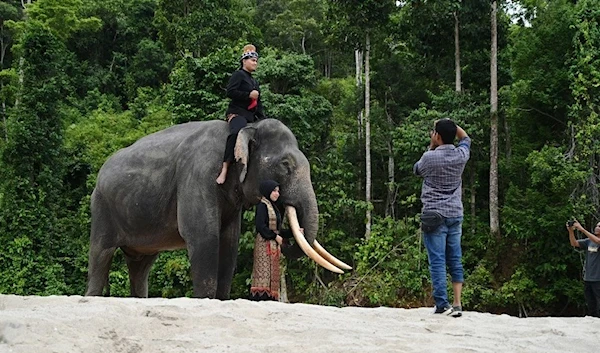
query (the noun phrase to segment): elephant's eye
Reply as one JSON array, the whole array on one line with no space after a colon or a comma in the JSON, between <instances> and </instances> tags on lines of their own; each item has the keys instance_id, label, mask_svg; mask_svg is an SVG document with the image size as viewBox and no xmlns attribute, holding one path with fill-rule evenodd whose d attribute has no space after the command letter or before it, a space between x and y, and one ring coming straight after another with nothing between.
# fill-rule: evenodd
<instances>
[{"instance_id":1,"label":"elephant's eye","mask_svg":"<svg viewBox=\"0 0 600 353\"><path fill-rule=\"evenodd\" d=\"M278 172L282 175L289 175L293 173L293 171L296 167L296 163L294 159L290 157L284 157L280 162L278 168Z\"/></svg>"}]
</instances>

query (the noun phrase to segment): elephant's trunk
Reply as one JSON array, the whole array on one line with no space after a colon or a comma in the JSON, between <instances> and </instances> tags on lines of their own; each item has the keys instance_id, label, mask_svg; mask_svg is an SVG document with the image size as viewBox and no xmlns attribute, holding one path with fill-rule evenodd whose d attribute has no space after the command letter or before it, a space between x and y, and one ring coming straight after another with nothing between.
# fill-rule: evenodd
<instances>
[{"instance_id":1,"label":"elephant's trunk","mask_svg":"<svg viewBox=\"0 0 600 353\"><path fill-rule=\"evenodd\" d=\"M309 179L308 187L300 187L307 183L298 181L291 183L290 187L284 190L288 191L290 196L289 202L283 202L288 206L292 206L295 210L297 214L299 226L304 229L304 236L308 244L312 244L317 235L319 226L318 221L318 209L315 195ZM305 255L297 242L290 246L282 248L282 253L288 258L297 259Z\"/></svg>"},{"instance_id":2,"label":"elephant's trunk","mask_svg":"<svg viewBox=\"0 0 600 353\"><path fill-rule=\"evenodd\" d=\"M314 204L314 212L308 212L308 214L301 214L300 218L304 227L304 232L301 232L297 212L293 206L286 206L286 212L292 232L296 241L295 245L288 249L284 248L282 250L285 256L290 257L297 257L301 256L299 249L318 264L327 269L333 272L340 273L344 272L339 268L348 269L352 268L327 252L316 240L316 234L318 230L318 212Z\"/></svg>"}]
</instances>

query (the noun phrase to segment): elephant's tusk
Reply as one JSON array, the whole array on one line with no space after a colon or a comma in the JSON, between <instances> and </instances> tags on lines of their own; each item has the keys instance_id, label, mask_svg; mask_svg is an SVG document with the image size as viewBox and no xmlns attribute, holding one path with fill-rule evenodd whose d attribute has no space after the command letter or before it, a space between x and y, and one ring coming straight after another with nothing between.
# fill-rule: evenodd
<instances>
[{"instance_id":1,"label":"elephant's tusk","mask_svg":"<svg viewBox=\"0 0 600 353\"><path fill-rule=\"evenodd\" d=\"M333 272L343 274L341 273L345 273L340 269L329 262L316 252L309 244L304 236L300 231L300 229L295 208L288 205L286 208L288 219L292 233L296 241L305 254L321 266Z\"/></svg>"},{"instance_id":2,"label":"elephant's tusk","mask_svg":"<svg viewBox=\"0 0 600 353\"><path fill-rule=\"evenodd\" d=\"M314 240L313 245L314 249L325 259L329 262L338 267L343 269L350 270L352 269L352 267L341 261L332 255L323 248L317 241L318 240Z\"/></svg>"}]
</instances>

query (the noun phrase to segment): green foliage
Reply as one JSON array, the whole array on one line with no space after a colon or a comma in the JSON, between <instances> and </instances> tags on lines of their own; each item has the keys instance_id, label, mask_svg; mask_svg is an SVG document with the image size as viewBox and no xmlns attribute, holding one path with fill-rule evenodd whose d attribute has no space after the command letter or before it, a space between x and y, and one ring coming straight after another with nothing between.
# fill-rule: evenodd
<instances>
[{"instance_id":1,"label":"green foliage","mask_svg":"<svg viewBox=\"0 0 600 353\"><path fill-rule=\"evenodd\" d=\"M66 91L68 82L63 69L70 58L62 43L49 31L37 23L32 23L21 39L23 53L22 78L22 90L19 95L19 105L11 111L7 123L7 138L1 154L2 172L2 202L0 214L0 239L8 251L0 253L0 292L5 293L55 294L63 292L79 278L69 277L74 273L65 273L65 265L75 254L71 252L76 246L60 247L67 244L67 229L61 225L60 219L69 215L62 208L66 201L61 198L65 161L62 154L63 131L59 113L60 96Z\"/></svg>"},{"instance_id":2,"label":"green foliage","mask_svg":"<svg viewBox=\"0 0 600 353\"><path fill-rule=\"evenodd\" d=\"M0 99L4 102L8 103L11 107L14 103L16 97L18 86L17 88L18 77L16 71L13 69L8 69L0 71Z\"/></svg>"},{"instance_id":3,"label":"green foliage","mask_svg":"<svg viewBox=\"0 0 600 353\"><path fill-rule=\"evenodd\" d=\"M550 191L557 194L566 196L570 192L573 185L583 182L588 175L588 170L581 170L581 165L570 160L561 149L555 147L545 146L539 151L532 151L526 160L531 169L531 185L539 191Z\"/></svg>"},{"instance_id":4,"label":"green foliage","mask_svg":"<svg viewBox=\"0 0 600 353\"><path fill-rule=\"evenodd\" d=\"M568 107L574 101L570 90L564 89L569 85L568 72L568 59L573 55L572 40L574 32L573 23L573 6L566 1L552 1L545 7L539 9L531 27L514 27L510 34L512 45L509 50L512 70L515 78L508 93L510 104L507 114L511 127L515 131L536 131L536 134L513 134L512 139L514 153L527 154L532 150L540 148L542 143L560 141L564 139L563 131L567 125Z\"/></svg>"},{"instance_id":5,"label":"green foliage","mask_svg":"<svg viewBox=\"0 0 600 353\"><path fill-rule=\"evenodd\" d=\"M191 296L192 292L192 286L191 279L189 274L190 266L186 251L163 252L156 261L150 276L151 280L149 284L149 295L169 298Z\"/></svg>"},{"instance_id":6,"label":"green foliage","mask_svg":"<svg viewBox=\"0 0 600 353\"><path fill-rule=\"evenodd\" d=\"M552 310L559 310L560 300L567 294L566 290L572 291L572 286L565 286L565 281L574 274L573 269L577 268L568 243L564 228L565 221L575 215L587 214L580 201L571 199L570 195L573 186L585 179L587 172L580 170L577 164L569 162L557 148L545 147L539 152L533 151L527 159L529 167L527 173L530 177L529 187L520 187L514 181L506 191L505 202L501 215L504 220L504 235L511 240L505 242L506 249L501 245L500 253L504 255L504 261L496 270L495 286L491 287L499 290L498 302L490 302L480 298L489 308L500 307L510 308L511 313L535 311L539 314L546 314Z\"/></svg>"},{"instance_id":7,"label":"green foliage","mask_svg":"<svg viewBox=\"0 0 600 353\"><path fill-rule=\"evenodd\" d=\"M257 71L256 76L260 83L268 83L272 93L283 95L292 94L298 94L302 88L312 88L317 83L314 68L314 63L311 57L307 55L286 53L268 49L261 52L260 65L260 69Z\"/></svg>"},{"instance_id":8,"label":"green foliage","mask_svg":"<svg viewBox=\"0 0 600 353\"><path fill-rule=\"evenodd\" d=\"M426 296L423 285L427 277L428 269L426 252L420 241L420 234L417 230L415 219L396 220L386 218L374 221L370 240L363 240L357 247L355 258L357 262L356 269L350 282L356 282L348 296L347 300L356 304L371 306L383 305L388 306L403 306L424 305Z\"/></svg>"},{"instance_id":9,"label":"green foliage","mask_svg":"<svg viewBox=\"0 0 600 353\"><path fill-rule=\"evenodd\" d=\"M14 106L16 99L18 88L18 77L15 69L5 69L0 71L0 101L3 107L8 107L9 109ZM8 133L6 124L7 112L5 108L0 111L0 115L2 116L2 120L0 124L2 127L2 134L6 140L8 135Z\"/></svg>"},{"instance_id":10,"label":"green foliage","mask_svg":"<svg viewBox=\"0 0 600 353\"><path fill-rule=\"evenodd\" d=\"M463 306L471 308L475 311L489 311L491 307L497 303L497 293L494 287L494 277L486 264L482 263L475 267L468 277L468 284L464 286L462 294Z\"/></svg>"},{"instance_id":11,"label":"green foliage","mask_svg":"<svg viewBox=\"0 0 600 353\"><path fill-rule=\"evenodd\" d=\"M3 26L5 23L5 21L12 20L17 20L19 17L19 11L18 7L14 6L16 4L11 4L8 2L3 2L1 3L0 4L0 24Z\"/></svg>"},{"instance_id":12,"label":"green foliage","mask_svg":"<svg viewBox=\"0 0 600 353\"><path fill-rule=\"evenodd\" d=\"M394 1L364 0L333 0L330 9L329 16L335 24L336 30L346 34L348 38L356 48L364 46L364 34L374 31L387 23L390 14L394 8Z\"/></svg>"},{"instance_id":13,"label":"green foliage","mask_svg":"<svg viewBox=\"0 0 600 353\"><path fill-rule=\"evenodd\" d=\"M309 157L314 154L319 154L314 149L320 145L326 143L328 135L328 124L331 113L331 106L326 99L307 90L300 95L286 95L272 94L267 90L263 96L265 100L265 109L270 117L276 118L284 122L295 133L301 148Z\"/></svg>"},{"instance_id":14,"label":"green foliage","mask_svg":"<svg viewBox=\"0 0 600 353\"><path fill-rule=\"evenodd\" d=\"M225 114L227 101L225 100L226 86L232 72L239 68L235 58L238 51L231 47L224 47L204 57L197 59L188 55L178 61L171 73L171 84L168 96L169 104L174 114L174 123L219 119L223 119Z\"/></svg>"},{"instance_id":15,"label":"green foliage","mask_svg":"<svg viewBox=\"0 0 600 353\"><path fill-rule=\"evenodd\" d=\"M83 18L81 15L83 0L37 0L27 7L26 11L30 21L25 22L13 23L20 32L27 31L26 26L33 22L40 23L62 41L66 41L74 34L80 32L95 31L101 27L101 21L96 17Z\"/></svg>"},{"instance_id":16,"label":"green foliage","mask_svg":"<svg viewBox=\"0 0 600 353\"><path fill-rule=\"evenodd\" d=\"M22 15L20 8L16 2L12 1L4 1L0 3L0 70L10 67L10 62L12 58L10 49L13 41L13 34L8 24L9 21L18 21Z\"/></svg>"},{"instance_id":17,"label":"green foliage","mask_svg":"<svg viewBox=\"0 0 600 353\"><path fill-rule=\"evenodd\" d=\"M598 167L599 163L597 155L600 150L598 146L598 136L600 136L600 100L599 96L600 90L600 12L593 1L582 1L577 3L576 24L576 32L573 39L575 53L569 73L572 93L575 101L570 108L570 114L573 119L576 154L576 158L581 161L591 158L590 166L595 176L600 174ZM600 213L598 207L596 204L596 214ZM597 195L597 188L594 184L595 191Z\"/></svg>"},{"instance_id":18,"label":"green foliage","mask_svg":"<svg viewBox=\"0 0 600 353\"><path fill-rule=\"evenodd\" d=\"M437 93L438 89L453 83L455 78L454 67L454 34L455 14L459 20L460 54L462 77L462 85L465 90L479 91L489 89L490 16L490 2L486 0L475 0L469 1L447 0L429 1L415 0L410 1L392 16L391 25L393 29L389 34L391 42L397 50L408 48L412 60L407 64L414 68L419 73L417 78L424 87ZM500 15L498 19L498 35L500 54L506 45L506 38L504 34L508 29L508 18ZM503 66L499 65L499 78L501 83L508 78L503 73ZM406 82L411 86L416 83Z\"/></svg>"},{"instance_id":19,"label":"green foliage","mask_svg":"<svg viewBox=\"0 0 600 353\"><path fill-rule=\"evenodd\" d=\"M126 147L142 137L170 126L172 117L165 109L157 105L160 101L145 107L145 115L141 118L134 116L131 111L120 113L98 110L79 123L70 125L65 132L66 136L65 147L71 153L77 155L80 162L89 165L90 173L88 183L90 190L95 183L95 177L100 168L107 158L119 149Z\"/></svg>"},{"instance_id":20,"label":"green foliage","mask_svg":"<svg viewBox=\"0 0 600 353\"><path fill-rule=\"evenodd\" d=\"M259 36L257 28L253 26L248 14L237 10L231 0L208 0L191 2L180 0L175 1L169 0L159 0L156 11L154 24L158 30L160 39L168 50L179 54L192 53L194 57L200 58L240 40L256 42Z\"/></svg>"},{"instance_id":21,"label":"green foliage","mask_svg":"<svg viewBox=\"0 0 600 353\"><path fill-rule=\"evenodd\" d=\"M317 52L322 47L323 35L322 26L326 23L325 19L327 2L322 0L294 0L285 2L270 0L272 1L261 1L258 5L258 12L261 19L256 22L264 26L265 43L270 46L275 46L295 52L304 54Z\"/></svg>"},{"instance_id":22,"label":"green foliage","mask_svg":"<svg viewBox=\"0 0 600 353\"><path fill-rule=\"evenodd\" d=\"M152 26L156 4L156 0L91 0L83 3L80 10L82 15L100 19L102 27L94 32L78 33L77 39L71 39L68 43L69 49L74 52L80 63L72 69L76 84L73 93L75 105L80 105L90 93L95 91L102 95L114 98L118 109L126 108L128 103L135 99L137 89L134 85L150 86L155 88L166 81L172 66L172 54L165 51L163 46L157 42L157 29ZM99 106L80 107L86 114Z\"/></svg>"},{"instance_id":23,"label":"green foliage","mask_svg":"<svg viewBox=\"0 0 600 353\"><path fill-rule=\"evenodd\" d=\"M167 82L171 67L171 55L164 50L162 44L148 39L142 39L138 44L138 48L137 53L133 56L131 66L129 71L125 77L125 81L129 97L135 97L139 87L149 87L156 88Z\"/></svg>"}]
</instances>

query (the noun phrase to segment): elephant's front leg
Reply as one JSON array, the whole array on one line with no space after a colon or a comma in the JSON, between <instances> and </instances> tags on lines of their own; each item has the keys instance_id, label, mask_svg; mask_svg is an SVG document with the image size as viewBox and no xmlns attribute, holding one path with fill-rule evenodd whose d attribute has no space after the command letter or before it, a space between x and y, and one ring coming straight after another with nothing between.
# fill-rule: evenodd
<instances>
[{"instance_id":1,"label":"elephant's front leg","mask_svg":"<svg viewBox=\"0 0 600 353\"><path fill-rule=\"evenodd\" d=\"M203 211L193 205L202 203L197 199L192 202L183 202L178 211L178 221L180 234L186 243L190 263L193 286L193 296L201 298L216 298L219 267L219 248L220 220L216 208L210 211Z\"/></svg>"},{"instance_id":2,"label":"elephant's front leg","mask_svg":"<svg viewBox=\"0 0 600 353\"><path fill-rule=\"evenodd\" d=\"M223 220L223 223L221 229L221 234L219 252L219 268L216 298L223 300L230 298L231 287L237 260L238 252L239 240L241 229L241 210L240 210Z\"/></svg>"},{"instance_id":3,"label":"elephant's front leg","mask_svg":"<svg viewBox=\"0 0 600 353\"><path fill-rule=\"evenodd\" d=\"M218 257L219 253L218 246L219 248L218 236L211 231L204 231L199 240L198 238L192 244L188 244L188 253L190 261L192 282L193 282L193 296L199 298L216 298L218 278L219 262Z\"/></svg>"}]
</instances>

